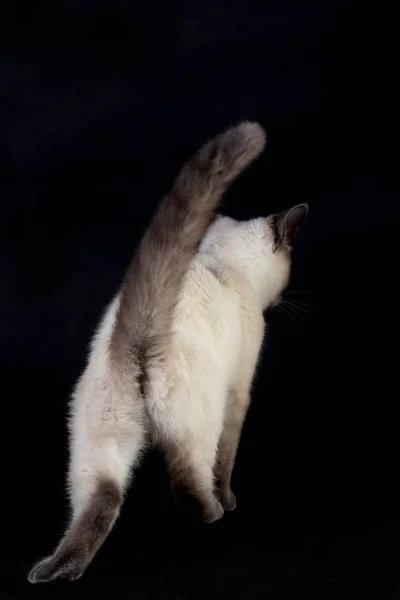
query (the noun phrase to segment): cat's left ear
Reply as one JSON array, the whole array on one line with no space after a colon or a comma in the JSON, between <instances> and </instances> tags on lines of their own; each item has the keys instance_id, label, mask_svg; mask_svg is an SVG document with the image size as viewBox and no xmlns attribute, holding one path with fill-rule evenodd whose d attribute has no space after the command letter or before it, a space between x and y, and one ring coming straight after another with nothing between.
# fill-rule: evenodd
<instances>
[{"instance_id":1,"label":"cat's left ear","mask_svg":"<svg viewBox=\"0 0 400 600\"><path fill-rule=\"evenodd\" d=\"M275 246L277 247L283 244L290 248L301 224L309 212L309 208L307 204L303 203L295 206L287 210L280 213L275 216L275 236L276 234Z\"/></svg>"}]
</instances>

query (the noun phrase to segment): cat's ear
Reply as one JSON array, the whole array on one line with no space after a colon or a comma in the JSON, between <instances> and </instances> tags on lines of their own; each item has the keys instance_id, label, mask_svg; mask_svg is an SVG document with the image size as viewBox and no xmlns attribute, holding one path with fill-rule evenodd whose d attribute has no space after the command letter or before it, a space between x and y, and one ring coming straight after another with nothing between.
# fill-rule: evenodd
<instances>
[{"instance_id":1,"label":"cat's ear","mask_svg":"<svg viewBox=\"0 0 400 600\"><path fill-rule=\"evenodd\" d=\"M308 214L309 208L307 204L303 203L295 206L274 216L275 217L274 223L275 229L275 237L276 235L275 246L277 247L283 244L290 248L302 222Z\"/></svg>"}]
</instances>

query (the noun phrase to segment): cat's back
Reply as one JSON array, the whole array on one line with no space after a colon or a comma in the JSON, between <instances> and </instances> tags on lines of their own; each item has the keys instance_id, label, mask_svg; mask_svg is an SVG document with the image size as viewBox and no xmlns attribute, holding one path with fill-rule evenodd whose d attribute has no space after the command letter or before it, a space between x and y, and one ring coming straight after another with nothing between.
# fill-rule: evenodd
<instances>
[{"instance_id":1,"label":"cat's back","mask_svg":"<svg viewBox=\"0 0 400 600\"><path fill-rule=\"evenodd\" d=\"M203 334L210 332L213 336L220 335L230 322L230 330L233 325L232 318L237 321L240 302L236 290L224 281L223 274L218 265L208 260L200 254L193 261L187 275L178 307L176 323L180 331L187 326L194 329L199 328Z\"/></svg>"},{"instance_id":2,"label":"cat's back","mask_svg":"<svg viewBox=\"0 0 400 600\"><path fill-rule=\"evenodd\" d=\"M224 284L217 269L200 255L196 256L188 272L177 309L174 323L173 354L176 360L193 365L197 361L212 361L219 368L223 370L230 368L230 364L235 360L236 350L240 346L242 335L242 327L240 311L240 299L235 289Z\"/></svg>"}]
</instances>

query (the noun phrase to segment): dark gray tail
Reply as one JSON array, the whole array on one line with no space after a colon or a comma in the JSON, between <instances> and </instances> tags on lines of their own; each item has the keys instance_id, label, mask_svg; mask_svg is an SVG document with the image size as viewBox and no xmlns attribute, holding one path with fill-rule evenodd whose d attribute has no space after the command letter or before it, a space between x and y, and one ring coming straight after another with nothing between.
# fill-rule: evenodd
<instances>
[{"instance_id":1,"label":"dark gray tail","mask_svg":"<svg viewBox=\"0 0 400 600\"><path fill-rule=\"evenodd\" d=\"M113 355L117 360L131 362L133 356L144 363L149 360L162 358L165 354L170 334L173 315L183 280L191 261L221 199L224 192L233 179L261 153L265 144L265 132L258 123L243 122L214 138L202 147L183 167L169 193L162 201L151 224L145 233L126 275L122 288L120 309L117 317L112 345Z\"/></svg>"},{"instance_id":2,"label":"dark gray tail","mask_svg":"<svg viewBox=\"0 0 400 600\"><path fill-rule=\"evenodd\" d=\"M114 483L110 482L101 483L93 495L87 508L78 518L73 520L64 537L54 554L40 561L30 572L28 578L31 583L48 582L57 579L75 580L81 576L110 531L118 515L122 500L122 495Z\"/></svg>"}]
</instances>

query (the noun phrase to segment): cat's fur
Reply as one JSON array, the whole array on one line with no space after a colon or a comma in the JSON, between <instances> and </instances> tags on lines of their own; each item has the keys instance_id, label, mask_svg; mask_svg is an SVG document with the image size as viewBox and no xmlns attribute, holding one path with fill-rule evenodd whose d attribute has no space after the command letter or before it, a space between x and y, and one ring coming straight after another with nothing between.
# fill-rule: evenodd
<instances>
[{"instance_id":1,"label":"cat's fur","mask_svg":"<svg viewBox=\"0 0 400 600\"><path fill-rule=\"evenodd\" d=\"M149 437L154 434L167 401L167 377L171 347L174 316L185 276L222 195L228 185L264 149L265 133L258 124L242 123L207 143L182 169L171 191L161 203L151 224L144 236L129 268L119 293L109 306L92 343L88 364L75 389L71 403L69 488L72 508L72 520L63 538L53 554L39 562L29 573L31 583L44 582L62 578L71 580L80 577L103 542L116 520L131 473ZM172 434L176 427L159 430L160 441L168 446L168 454L175 473L179 473L178 456L174 457ZM221 515L221 507L214 500L205 505L206 517L210 520ZM185 481L191 470L187 462L181 466L185 469Z\"/></svg>"}]
</instances>

